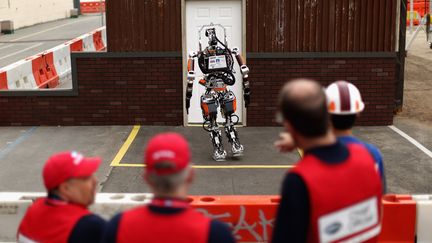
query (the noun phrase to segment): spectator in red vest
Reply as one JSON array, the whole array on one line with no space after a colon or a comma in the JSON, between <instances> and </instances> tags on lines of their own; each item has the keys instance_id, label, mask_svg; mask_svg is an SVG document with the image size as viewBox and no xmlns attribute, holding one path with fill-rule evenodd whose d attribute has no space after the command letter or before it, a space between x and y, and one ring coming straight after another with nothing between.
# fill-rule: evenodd
<instances>
[{"instance_id":1,"label":"spectator in red vest","mask_svg":"<svg viewBox=\"0 0 432 243\"><path fill-rule=\"evenodd\" d=\"M358 116L364 109L365 105L362 99L360 92L356 86L346 81L336 81L328 86L326 89L327 101L328 110L330 114L330 118L332 122L332 127L335 134L342 143L347 144L354 143L363 145L368 150L375 161L376 168L380 175L383 187L383 194L385 194L386 188L386 183L383 159L380 150L374 145L363 141L353 136L353 132L352 129Z\"/></svg>"},{"instance_id":2,"label":"spectator in red vest","mask_svg":"<svg viewBox=\"0 0 432 243\"><path fill-rule=\"evenodd\" d=\"M300 79L287 83L281 91L279 103L285 129L292 139L292 146L284 148L285 141L280 141L275 144L283 151L298 147L304 150L304 157L298 162L297 166L286 175L282 187L282 195L276 218L272 241L273 243L290 242L338 242L342 241L357 242L377 242L377 237L380 231L381 207L381 195L382 189L379 175L375 169L374 161L365 147L354 143L346 145L337 139L330 128L329 116L326 105L326 96L322 87L315 81Z\"/></svg>"},{"instance_id":3,"label":"spectator in red vest","mask_svg":"<svg viewBox=\"0 0 432 243\"><path fill-rule=\"evenodd\" d=\"M208 218L191 208L187 199L188 190L192 182L194 173L190 163L190 152L188 143L181 135L174 133L162 133L152 138L147 145L144 162L146 166L144 177L154 194L154 198L149 205L143 206L118 214L109 222L105 233L102 242L132 243L136 242L157 243L208 243L231 243L235 242L228 226L221 222Z\"/></svg>"},{"instance_id":4,"label":"spectator in red vest","mask_svg":"<svg viewBox=\"0 0 432 243\"><path fill-rule=\"evenodd\" d=\"M19 227L17 235L18 241L24 243L33 242L56 243L77 242L75 243L92 242L99 242L105 229L106 223L103 219L92 213L86 208L94 202L98 181L94 174L101 162L101 158L88 158L76 152L63 152L51 156L46 163L43 170L43 180L48 193L47 197L41 198L35 201L28 209Z\"/></svg>"}]
</instances>

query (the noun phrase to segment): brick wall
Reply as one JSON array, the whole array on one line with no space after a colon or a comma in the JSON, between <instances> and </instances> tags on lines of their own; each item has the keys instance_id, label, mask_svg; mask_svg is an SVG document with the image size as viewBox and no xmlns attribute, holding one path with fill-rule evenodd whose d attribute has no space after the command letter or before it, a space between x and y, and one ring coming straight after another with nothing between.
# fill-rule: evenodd
<instances>
[{"instance_id":1,"label":"brick wall","mask_svg":"<svg viewBox=\"0 0 432 243\"><path fill-rule=\"evenodd\" d=\"M279 90L286 81L295 78L308 77L319 81L326 86L332 82L338 80L346 80L351 82L359 88L365 102L366 107L357 124L362 125L387 125L392 124L395 92L396 72L395 58L352 58L336 59L332 58L306 59L295 58L285 59L268 59L248 58L248 65L251 71L250 76L250 80L252 93L250 106L247 112L247 118L248 126L261 126L276 125L275 120L277 97Z\"/></svg>"},{"instance_id":2,"label":"brick wall","mask_svg":"<svg viewBox=\"0 0 432 243\"><path fill-rule=\"evenodd\" d=\"M159 57L120 57L94 57L76 58L79 96L63 97L0 97L0 125L129 125L133 124L152 125L183 125L183 111L182 62L180 57L163 58ZM247 126L269 126L276 125L275 118L277 94L285 81L294 78L307 77L319 80L324 86L336 80L348 80L359 87L366 104L366 108L358 123L362 125L387 125L392 124L393 118L395 74L396 65L394 58L346 58L342 59L328 58L249 58L248 63L251 71L250 78L252 93L252 100L247 112Z\"/></svg>"},{"instance_id":3,"label":"brick wall","mask_svg":"<svg viewBox=\"0 0 432 243\"><path fill-rule=\"evenodd\" d=\"M157 125L183 125L183 105L182 68L181 58L116 58L77 58L76 62L79 92L78 96L66 97L0 97L0 125L109 125L116 124L121 125L134 124Z\"/></svg>"}]
</instances>

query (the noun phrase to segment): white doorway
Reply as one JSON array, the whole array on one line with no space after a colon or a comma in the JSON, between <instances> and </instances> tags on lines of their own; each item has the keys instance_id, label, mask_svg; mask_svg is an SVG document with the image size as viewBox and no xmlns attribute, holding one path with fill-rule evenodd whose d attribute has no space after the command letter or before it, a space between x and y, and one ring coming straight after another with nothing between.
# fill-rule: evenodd
<instances>
[{"instance_id":1,"label":"white doorway","mask_svg":"<svg viewBox=\"0 0 432 243\"><path fill-rule=\"evenodd\" d=\"M242 0L230 1L205 1L186 0L185 14L186 26L185 30L186 34L186 43L187 53L194 51L198 51L199 45L198 31L203 25L207 25L211 23L215 24L219 24L225 27L227 35L228 48L238 47L242 54L243 48L242 13ZM205 93L205 88L197 82L202 77L202 73L197 64L197 60L195 60L195 66L196 78L194 83L192 100L187 118L187 124L202 124L203 120L202 113L200 106L200 96ZM236 82L234 86L228 86L228 89L233 91L237 99L237 110L235 114L239 116L239 123L243 123L243 101L242 78L238 65L236 62L234 66ZM207 45L208 40L203 32L201 37L204 49ZM223 31L216 27L217 36L223 42ZM218 122L224 122L219 111L218 116ZM184 61L187 62L187 54Z\"/></svg>"}]
</instances>

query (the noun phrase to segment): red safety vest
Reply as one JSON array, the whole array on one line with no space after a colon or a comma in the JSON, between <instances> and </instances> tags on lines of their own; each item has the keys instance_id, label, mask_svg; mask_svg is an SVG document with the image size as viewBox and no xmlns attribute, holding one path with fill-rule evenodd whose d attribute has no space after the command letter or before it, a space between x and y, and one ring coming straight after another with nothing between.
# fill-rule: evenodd
<instances>
[{"instance_id":1,"label":"red safety vest","mask_svg":"<svg viewBox=\"0 0 432 243\"><path fill-rule=\"evenodd\" d=\"M41 198L29 207L18 229L18 240L24 242L29 242L34 241L44 243L66 243L74 227L81 217L90 214L90 211L84 207L74 204L72 204L58 200L54 200L45 198Z\"/></svg>"},{"instance_id":2,"label":"red safety vest","mask_svg":"<svg viewBox=\"0 0 432 243\"><path fill-rule=\"evenodd\" d=\"M298 174L304 180L309 194L310 206L310 223L308 235L308 242L338 242L348 240L352 240L356 242L376 242L380 231L381 211L381 201L382 187L380 179L374 165L374 161L369 152L364 148L356 144L351 144L347 146L349 151L349 156L346 161L339 164L330 164L320 161L315 155L307 154L291 172Z\"/></svg>"},{"instance_id":3,"label":"red safety vest","mask_svg":"<svg viewBox=\"0 0 432 243\"><path fill-rule=\"evenodd\" d=\"M117 243L133 243L137 242L156 243L170 243L174 242L179 243L204 243L208 242L210 223L210 219L206 217L202 214L187 206L184 207L184 211L174 214L160 214L152 212L147 206L144 206L133 209L122 214L117 234ZM152 201L153 205L161 206L170 204L174 201L167 201L170 203L165 203L163 201Z\"/></svg>"}]
</instances>

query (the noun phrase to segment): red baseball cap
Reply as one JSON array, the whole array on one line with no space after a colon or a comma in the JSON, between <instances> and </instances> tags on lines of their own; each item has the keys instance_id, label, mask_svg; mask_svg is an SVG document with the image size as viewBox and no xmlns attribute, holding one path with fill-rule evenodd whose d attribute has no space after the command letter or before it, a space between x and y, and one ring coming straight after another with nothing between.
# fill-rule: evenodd
<instances>
[{"instance_id":1,"label":"red baseball cap","mask_svg":"<svg viewBox=\"0 0 432 243\"><path fill-rule=\"evenodd\" d=\"M102 160L98 157L92 158L85 157L79 153L74 151L69 151L52 155L47 161L43 169L43 178L45 186L47 190L51 190L57 187L62 183L67 180L72 178L87 177L92 175L98 168Z\"/></svg>"},{"instance_id":2,"label":"red baseball cap","mask_svg":"<svg viewBox=\"0 0 432 243\"><path fill-rule=\"evenodd\" d=\"M177 133L170 132L168 133L162 133L157 135L150 139L146 148L144 162L146 166L146 171L149 173L153 173L159 175L168 175L173 174L179 172L185 168L189 165L191 156L189 147L188 143L183 136Z\"/></svg>"}]
</instances>

